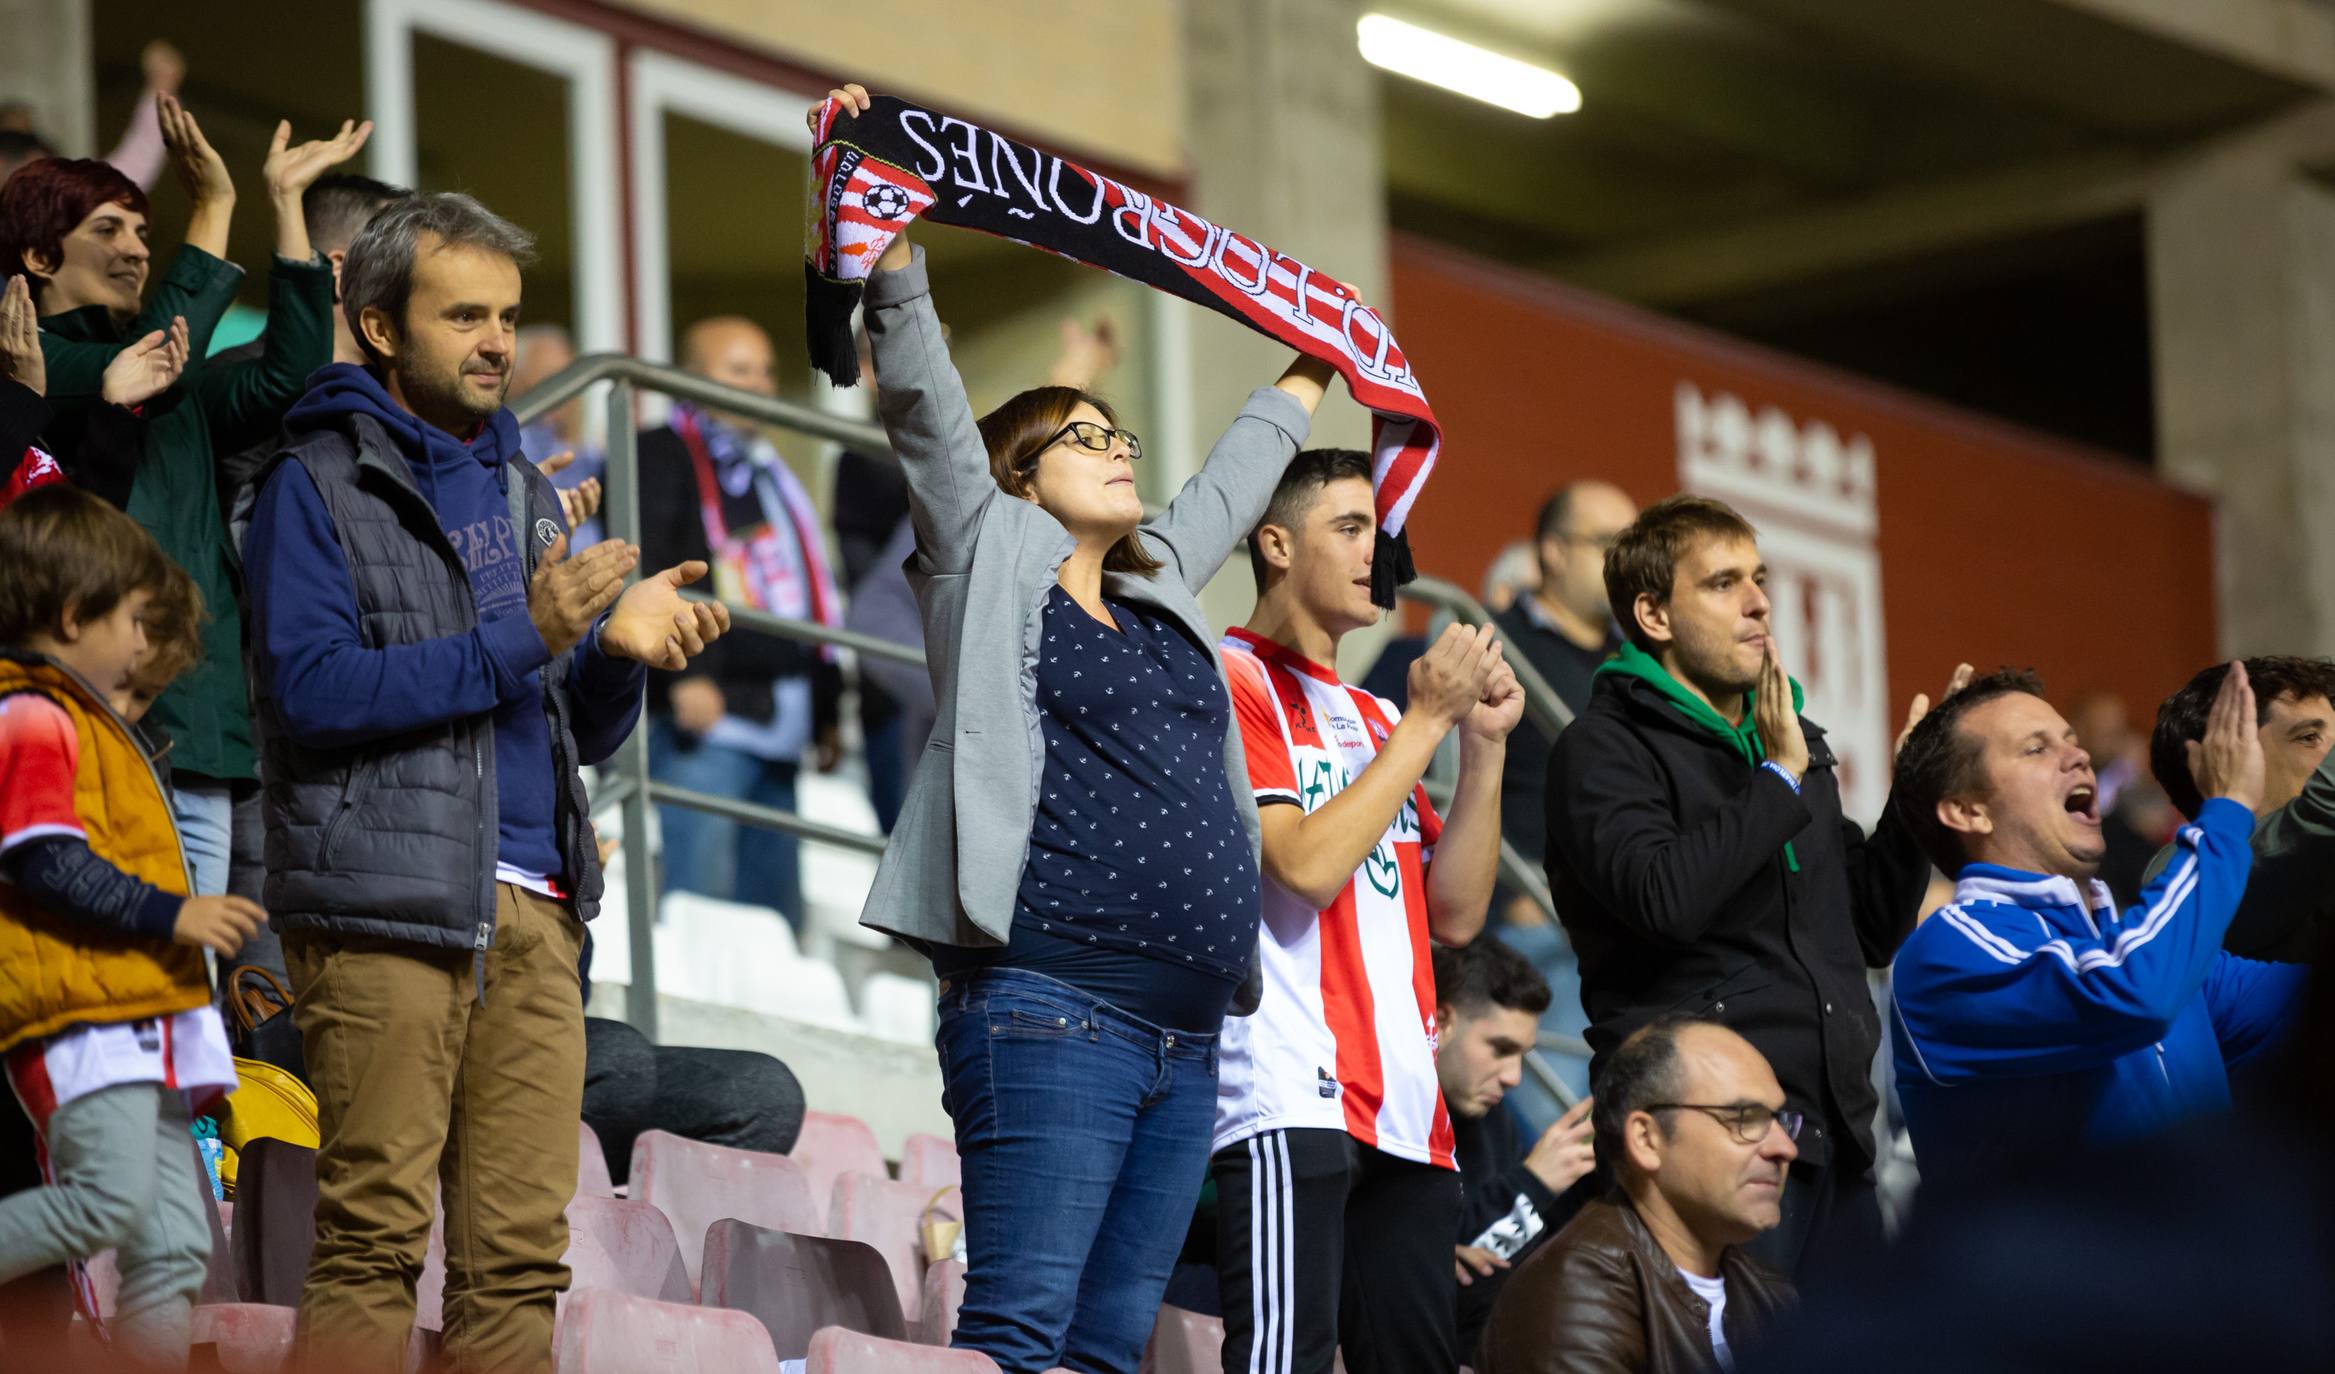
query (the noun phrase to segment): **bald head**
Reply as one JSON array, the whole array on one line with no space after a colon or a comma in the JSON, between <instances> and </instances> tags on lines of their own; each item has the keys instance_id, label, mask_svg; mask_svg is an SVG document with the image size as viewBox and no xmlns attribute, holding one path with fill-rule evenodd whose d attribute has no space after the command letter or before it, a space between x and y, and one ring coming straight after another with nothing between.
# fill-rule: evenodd
<instances>
[{"instance_id":1,"label":"bald head","mask_svg":"<svg viewBox=\"0 0 2335 1374\"><path fill-rule=\"evenodd\" d=\"M689 327L682 339L683 366L696 375L768 397L777 393L775 348L768 334L757 323L740 316L719 316L700 321Z\"/></svg>"},{"instance_id":2,"label":"bald head","mask_svg":"<svg viewBox=\"0 0 2335 1374\"><path fill-rule=\"evenodd\" d=\"M1605 554L1619 533L1637 517L1637 505L1624 490L1608 482L1584 479L1561 488L1544 503L1537 528L1536 549L1541 575L1539 600L1601 635L1611 616L1603 574Z\"/></svg>"}]
</instances>

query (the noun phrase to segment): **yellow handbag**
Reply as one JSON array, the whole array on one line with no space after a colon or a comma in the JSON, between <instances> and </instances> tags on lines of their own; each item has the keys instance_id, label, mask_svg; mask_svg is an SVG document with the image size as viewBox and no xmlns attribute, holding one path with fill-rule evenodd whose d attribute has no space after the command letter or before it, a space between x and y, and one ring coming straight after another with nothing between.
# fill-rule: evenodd
<instances>
[{"instance_id":1,"label":"yellow handbag","mask_svg":"<svg viewBox=\"0 0 2335 1374\"><path fill-rule=\"evenodd\" d=\"M281 1067L258 1060L238 1057L234 1060L240 1086L227 1099L221 1118L221 1139L228 1148L239 1152L250 1139L275 1138L313 1149L319 1145L318 1108L313 1092L296 1076Z\"/></svg>"},{"instance_id":2,"label":"yellow handbag","mask_svg":"<svg viewBox=\"0 0 2335 1374\"><path fill-rule=\"evenodd\" d=\"M921 1236L927 1263L934 1264L953 1258L962 1259L962 1220L941 1210L940 1204L947 1195L958 1190L956 1185L948 1185L937 1190L925 1205L920 1221Z\"/></svg>"}]
</instances>

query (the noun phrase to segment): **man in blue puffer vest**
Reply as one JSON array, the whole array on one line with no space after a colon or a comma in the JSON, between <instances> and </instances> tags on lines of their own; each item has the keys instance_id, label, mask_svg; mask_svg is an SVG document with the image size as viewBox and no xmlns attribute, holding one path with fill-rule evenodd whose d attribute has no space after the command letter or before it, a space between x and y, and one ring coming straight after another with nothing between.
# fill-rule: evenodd
<instances>
[{"instance_id":1,"label":"man in blue puffer vest","mask_svg":"<svg viewBox=\"0 0 2335 1374\"><path fill-rule=\"evenodd\" d=\"M320 1124L315 1242L298 1319L301 1363L356 1374L402 1369L433 1211L445 1221L445 1357L453 1369L549 1371L556 1293L566 1286L564 1209L575 1188L585 1043L577 955L603 886L579 769L610 755L640 715L646 666L677 670L727 627L726 611L678 595L707 568L692 562L624 586L638 550L611 540L570 557L559 495L520 453L517 424L504 405L529 236L464 195L413 195L378 212L346 252L342 307L368 362L321 368L290 415L245 540L264 789L266 898L278 912Z\"/></svg>"},{"instance_id":2,"label":"man in blue puffer vest","mask_svg":"<svg viewBox=\"0 0 2335 1374\"><path fill-rule=\"evenodd\" d=\"M2091 761L2032 673L1998 671L1947 699L1914 729L1896 761L1896 801L1939 868L1959 878L1955 900L1924 922L1900 950L1893 972L1896 1085L1926 1183L1951 1187L1984 1180L2067 1147L2127 1140L2230 1105L2227 1070L2269 1046L2299 1010L2307 969L2228 956L2220 947L2251 868L2250 838L2265 779L2253 694L2242 665L2232 665L2201 741L2188 745L2190 768L2205 801L2137 905L2121 913L2096 875L2105 853Z\"/></svg>"}]
</instances>

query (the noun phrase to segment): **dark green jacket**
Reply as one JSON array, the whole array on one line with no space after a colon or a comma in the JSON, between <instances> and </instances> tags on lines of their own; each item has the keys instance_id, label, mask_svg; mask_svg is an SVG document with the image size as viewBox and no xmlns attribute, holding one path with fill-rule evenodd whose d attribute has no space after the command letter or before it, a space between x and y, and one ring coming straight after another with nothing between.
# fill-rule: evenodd
<instances>
[{"instance_id":1,"label":"dark green jacket","mask_svg":"<svg viewBox=\"0 0 2335 1374\"><path fill-rule=\"evenodd\" d=\"M50 402L63 418L97 403L104 369L122 346L184 314L194 360L177 385L142 409L150 422L126 509L194 577L205 601L204 658L157 701L148 722L175 743L169 760L175 772L225 780L248 780L255 776L237 593L237 569L217 494L216 455L233 453L274 436L286 411L304 392L308 376L331 360L333 289L330 267L319 257L300 264L277 258L271 268L266 349L255 359L224 364L205 361L211 333L235 297L243 271L199 249L187 246L155 289L140 316L119 331L101 306L44 317L41 324ZM69 476L76 470L77 452L58 454Z\"/></svg>"}]
</instances>

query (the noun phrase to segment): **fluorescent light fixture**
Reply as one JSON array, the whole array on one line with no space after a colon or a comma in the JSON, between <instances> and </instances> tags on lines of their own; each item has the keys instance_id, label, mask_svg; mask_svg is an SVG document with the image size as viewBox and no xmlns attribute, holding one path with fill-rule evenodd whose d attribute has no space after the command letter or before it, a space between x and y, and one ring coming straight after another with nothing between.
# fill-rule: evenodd
<instances>
[{"instance_id":1,"label":"fluorescent light fixture","mask_svg":"<svg viewBox=\"0 0 2335 1374\"><path fill-rule=\"evenodd\" d=\"M1361 56L1375 66L1538 119L1581 109L1581 91L1570 79L1554 71L1524 62L1384 14L1371 12L1358 19L1357 34Z\"/></svg>"}]
</instances>

